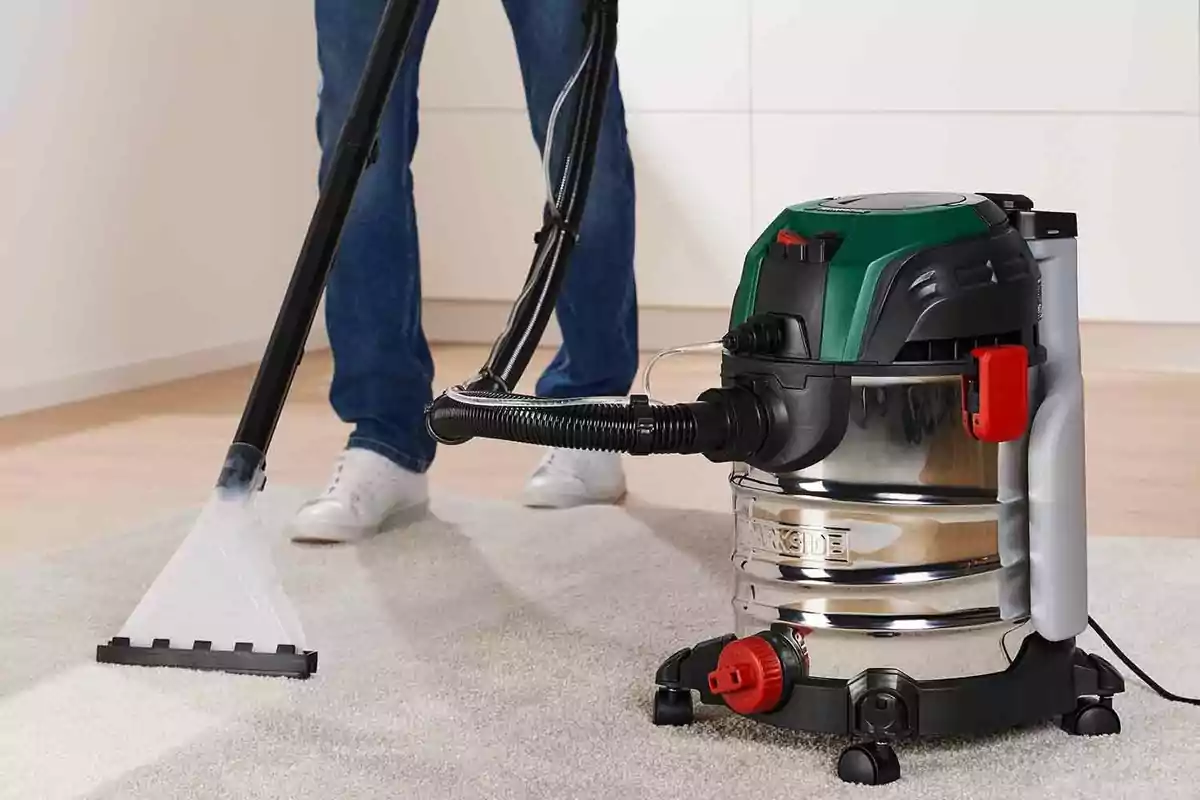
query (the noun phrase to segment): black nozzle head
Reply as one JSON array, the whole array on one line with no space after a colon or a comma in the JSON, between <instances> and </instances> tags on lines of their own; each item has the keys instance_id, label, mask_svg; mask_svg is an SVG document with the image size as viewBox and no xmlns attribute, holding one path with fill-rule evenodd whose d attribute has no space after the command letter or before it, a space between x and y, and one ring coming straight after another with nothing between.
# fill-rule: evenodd
<instances>
[{"instance_id":1,"label":"black nozzle head","mask_svg":"<svg viewBox=\"0 0 1200 800\"><path fill-rule=\"evenodd\" d=\"M96 662L106 664L166 668L177 668L200 671L226 672L234 674L307 679L317 671L318 655L317 651L300 651L293 645L277 645L275 652L255 650L252 643L237 643L233 650L215 650L209 641L194 641L191 646L174 647L169 639L155 639L149 647L132 645L127 637L115 637L96 647Z\"/></svg>"},{"instance_id":2,"label":"black nozzle head","mask_svg":"<svg viewBox=\"0 0 1200 800\"><path fill-rule=\"evenodd\" d=\"M243 443L234 443L229 448L217 482L217 487L223 491L248 493L262 489L265 485L265 456L257 447Z\"/></svg>"}]
</instances>

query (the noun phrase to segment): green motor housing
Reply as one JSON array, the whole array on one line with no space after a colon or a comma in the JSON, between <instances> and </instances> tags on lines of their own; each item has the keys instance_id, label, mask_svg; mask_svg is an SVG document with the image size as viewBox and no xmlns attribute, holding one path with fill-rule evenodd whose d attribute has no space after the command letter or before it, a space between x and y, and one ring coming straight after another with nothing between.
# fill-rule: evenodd
<instances>
[{"instance_id":1,"label":"green motor housing","mask_svg":"<svg viewBox=\"0 0 1200 800\"><path fill-rule=\"evenodd\" d=\"M777 474L802 469L824 459L842 441L848 421L852 378L858 376L971 375L976 348L1003 345L1024 346L1032 366L1044 356L1037 341L1040 269L1015 221L1034 205L1023 195L928 193L888 193L819 199L793 206L780 213L749 250L733 306L722 369L723 387L746 389L758 399L773 422L767 439L748 460L751 465Z\"/></svg>"}]
</instances>

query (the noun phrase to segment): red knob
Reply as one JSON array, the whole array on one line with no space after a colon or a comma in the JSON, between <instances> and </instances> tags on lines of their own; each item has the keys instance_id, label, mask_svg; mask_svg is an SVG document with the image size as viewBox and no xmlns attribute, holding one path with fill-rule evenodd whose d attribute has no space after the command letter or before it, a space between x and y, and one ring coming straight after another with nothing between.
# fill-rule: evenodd
<instances>
[{"instance_id":1,"label":"red knob","mask_svg":"<svg viewBox=\"0 0 1200 800\"><path fill-rule=\"evenodd\" d=\"M1025 434L1029 420L1028 397L1028 350L1021 345L1001 345L976 348L971 353L977 368L977 374L963 377L962 412L967 431L976 439L989 442L1004 442L1018 439Z\"/></svg>"},{"instance_id":2,"label":"red knob","mask_svg":"<svg viewBox=\"0 0 1200 800\"><path fill-rule=\"evenodd\" d=\"M721 652L716 670L709 674L709 686L711 691L722 698L727 706L737 713L745 715L767 713L775 709L782 698L784 686L782 662L775 648L766 640L758 636L752 636L730 642Z\"/></svg>"}]
</instances>

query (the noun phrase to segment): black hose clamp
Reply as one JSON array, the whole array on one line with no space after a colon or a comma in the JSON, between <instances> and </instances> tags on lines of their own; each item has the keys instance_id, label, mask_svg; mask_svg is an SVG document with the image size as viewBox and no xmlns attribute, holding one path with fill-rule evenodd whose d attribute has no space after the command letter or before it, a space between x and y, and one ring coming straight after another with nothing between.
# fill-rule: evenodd
<instances>
[{"instance_id":1,"label":"black hose clamp","mask_svg":"<svg viewBox=\"0 0 1200 800\"><path fill-rule=\"evenodd\" d=\"M654 436L656 428L656 424L649 398L644 395L631 395L629 407L632 411L634 426L634 439L628 452L633 456L654 454Z\"/></svg>"},{"instance_id":2,"label":"black hose clamp","mask_svg":"<svg viewBox=\"0 0 1200 800\"><path fill-rule=\"evenodd\" d=\"M545 244L551 235L557 232L562 233L576 243L580 237L579 226L569 224L566 219L559 216L553 216L546 214L542 228L534 234L534 243L540 246Z\"/></svg>"}]
</instances>

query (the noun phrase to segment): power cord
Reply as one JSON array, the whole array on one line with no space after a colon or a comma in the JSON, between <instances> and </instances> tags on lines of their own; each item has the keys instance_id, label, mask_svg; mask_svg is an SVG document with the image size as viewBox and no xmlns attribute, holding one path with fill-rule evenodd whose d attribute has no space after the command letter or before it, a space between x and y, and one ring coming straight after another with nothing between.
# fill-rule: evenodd
<instances>
[{"instance_id":1,"label":"power cord","mask_svg":"<svg viewBox=\"0 0 1200 800\"><path fill-rule=\"evenodd\" d=\"M1162 697L1170 701L1200 706L1200 698L1191 698L1178 695L1166 690L1151 678L1128 657L1112 640L1093 618L1089 616L1088 620L1091 627L1111 651L1134 673L1153 690Z\"/></svg>"}]
</instances>

